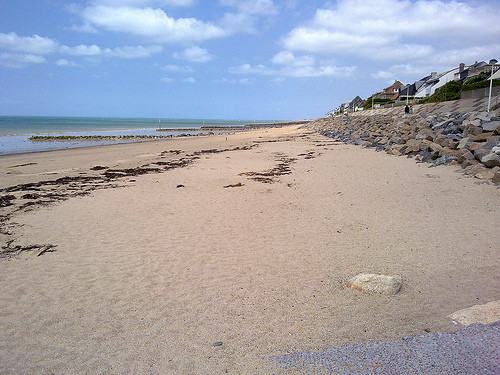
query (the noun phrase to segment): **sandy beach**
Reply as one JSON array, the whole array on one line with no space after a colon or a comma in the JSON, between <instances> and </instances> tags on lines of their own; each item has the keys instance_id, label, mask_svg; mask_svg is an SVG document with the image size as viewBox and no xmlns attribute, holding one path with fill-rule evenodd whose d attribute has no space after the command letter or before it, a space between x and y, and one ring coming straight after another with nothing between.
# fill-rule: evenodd
<instances>
[{"instance_id":1,"label":"sandy beach","mask_svg":"<svg viewBox=\"0 0 500 375\"><path fill-rule=\"evenodd\" d=\"M0 374L298 374L300 370L281 368L269 358L296 352L312 351L369 341L394 340L409 335L454 331L463 327L448 316L458 310L500 299L500 189L457 172L457 167L420 165L412 159L336 142L295 125L219 136L187 138L0 157L0 196L5 196L0 241L4 255L0 260ZM388 296L346 288L346 280L362 272L402 276L403 285L399 294Z\"/></svg>"}]
</instances>

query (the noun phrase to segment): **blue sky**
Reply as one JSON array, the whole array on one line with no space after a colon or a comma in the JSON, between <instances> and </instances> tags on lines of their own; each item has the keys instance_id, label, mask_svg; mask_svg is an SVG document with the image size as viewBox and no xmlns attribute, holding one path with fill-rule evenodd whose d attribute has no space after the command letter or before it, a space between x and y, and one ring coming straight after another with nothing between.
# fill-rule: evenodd
<instances>
[{"instance_id":1,"label":"blue sky","mask_svg":"<svg viewBox=\"0 0 500 375\"><path fill-rule=\"evenodd\" d=\"M110 116L227 119L293 119L316 118L357 95L364 98L398 80L409 84L433 71L441 72L456 66L494 58L500 61L500 1L349 0L333 1L298 0L91 0L84 1L42 0L0 0L0 115Z\"/></svg>"}]
</instances>

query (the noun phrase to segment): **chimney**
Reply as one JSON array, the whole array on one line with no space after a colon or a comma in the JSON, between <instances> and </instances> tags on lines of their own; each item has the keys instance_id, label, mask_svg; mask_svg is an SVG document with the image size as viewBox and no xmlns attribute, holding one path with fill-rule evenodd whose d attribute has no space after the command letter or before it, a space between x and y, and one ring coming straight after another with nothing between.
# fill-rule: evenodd
<instances>
[{"instance_id":1,"label":"chimney","mask_svg":"<svg viewBox=\"0 0 500 375\"><path fill-rule=\"evenodd\" d=\"M464 63L460 63L459 66L459 73L462 73L464 71L465 65Z\"/></svg>"},{"instance_id":2,"label":"chimney","mask_svg":"<svg viewBox=\"0 0 500 375\"><path fill-rule=\"evenodd\" d=\"M431 77L436 77L437 76L437 72L431 72Z\"/></svg>"}]
</instances>

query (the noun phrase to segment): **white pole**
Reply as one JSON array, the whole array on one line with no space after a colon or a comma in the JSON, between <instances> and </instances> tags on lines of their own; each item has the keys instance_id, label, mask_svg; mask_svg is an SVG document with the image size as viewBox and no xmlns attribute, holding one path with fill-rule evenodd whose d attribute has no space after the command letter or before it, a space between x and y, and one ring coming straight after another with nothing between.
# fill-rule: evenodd
<instances>
[{"instance_id":1,"label":"white pole","mask_svg":"<svg viewBox=\"0 0 500 375\"><path fill-rule=\"evenodd\" d=\"M491 61L490 59L491 68L490 85L489 90L488 107L487 112L490 112L491 100L492 87L493 75L494 65L496 64L497 60L493 59Z\"/></svg>"}]
</instances>

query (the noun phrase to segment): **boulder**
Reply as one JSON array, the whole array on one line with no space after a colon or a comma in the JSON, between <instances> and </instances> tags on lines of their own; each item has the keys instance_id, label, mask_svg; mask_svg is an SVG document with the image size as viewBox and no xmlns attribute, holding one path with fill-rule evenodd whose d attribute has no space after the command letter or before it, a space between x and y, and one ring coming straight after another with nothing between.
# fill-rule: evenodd
<instances>
[{"instance_id":1,"label":"boulder","mask_svg":"<svg viewBox=\"0 0 500 375\"><path fill-rule=\"evenodd\" d=\"M490 151L484 148L480 147L474 151L474 155L476 159L482 161L482 158L490 154Z\"/></svg>"},{"instance_id":2,"label":"boulder","mask_svg":"<svg viewBox=\"0 0 500 375\"><path fill-rule=\"evenodd\" d=\"M481 126L482 126L483 131L488 132L493 131L497 130L495 129L500 126L500 121L488 121L486 122L482 122Z\"/></svg>"},{"instance_id":3,"label":"boulder","mask_svg":"<svg viewBox=\"0 0 500 375\"><path fill-rule=\"evenodd\" d=\"M500 168L496 167L492 170L494 174L493 175L492 182L495 184L500 184Z\"/></svg>"},{"instance_id":4,"label":"boulder","mask_svg":"<svg viewBox=\"0 0 500 375\"><path fill-rule=\"evenodd\" d=\"M393 295L399 292L402 284L402 280L400 276L390 276L378 274L373 274L368 273L364 274L359 274L352 278L346 283L348 287L363 291L372 292L388 295Z\"/></svg>"},{"instance_id":5,"label":"boulder","mask_svg":"<svg viewBox=\"0 0 500 375\"><path fill-rule=\"evenodd\" d=\"M469 137L464 137L459 143L457 147L459 149L468 148L468 145L472 142Z\"/></svg>"},{"instance_id":6,"label":"boulder","mask_svg":"<svg viewBox=\"0 0 500 375\"><path fill-rule=\"evenodd\" d=\"M490 140L493 136L494 135L490 132L486 132L488 133L482 133L477 135L471 136L471 139L476 142L486 142Z\"/></svg>"},{"instance_id":7,"label":"boulder","mask_svg":"<svg viewBox=\"0 0 500 375\"><path fill-rule=\"evenodd\" d=\"M425 143L420 140L414 139L409 139L406 144L407 147L406 152L407 153L414 152L418 152L422 149L424 149L428 147Z\"/></svg>"},{"instance_id":8,"label":"boulder","mask_svg":"<svg viewBox=\"0 0 500 375\"><path fill-rule=\"evenodd\" d=\"M491 168L496 167L500 167L500 155L499 155L495 153L491 153L487 155L486 155L481 158L481 163L482 163L486 166Z\"/></svg>"},{"instance_id":9,"label":"boulder","mask_svg":"<svg viewBox=\"0 0 500 375\"><path fill-rule=\"evenodd\" d=\"M483 130L480 126L476 126L471 124L467 125L466 125L463 132L465 136L473 136L481 134L483 131Z\"/></svg>"},{"instance_id":10,"label":"boulder","mask_svg":"<svg viewBox=\"0 0 500 375\"><path fill-rule=\"evenodd\" d=\"M434 152L441 152L443 149L443 147L438 144L433 142L433 143L430 144L429 148Z\"/></svg>"},{"instance_id":11,"label":"boulder","mask_svg":"<svg viewBox=\"0 0 500 375\"><path fill-rule=\"evenodd\" d=\"M475 159L473 154L470 151L466 150L459 150L462 151L461 153L457 154L457 159L459 163L462 163L467 160L473 160Z\"/></svg>"},{"instance_id":12,"label":"boulder","mask_svg":"<svg viewBox=\"0 0 500 375\"><path fill-rule=\"evenodd\" d=\"M461 167L464 169L466 169L468 167L480 164L480 162L474 159L466 159L461 163Z\"/></svg>"},{"instance_id":13,"label":"boulder","mask_svg":"<svg viewBox=\"0 0 500 375\"><path fill-rule=\"evenodd\" d=\"M495 172L491 169L490 169L479 163L479 164L474 165L466 167L464 171L465 174L469 175L482 180L491 180L495 177Z\"/></svg>"},{"instance_id":14,"label":"boulder","mask_svg":"<svg viewBox=\"0 0 500 375\"><path fill-rule=\"evenodd\" d=\"M500 146L496 146L494 147L493 147L491 151L494 153L499 154L500 154Z\"/></svg>"},{"instance_id":15,"label":"boulder","mask_svg":"<svg viewBox=\"0 0 500 375\"><path fill-rule=\"evenodd\" d=\"M477 305L457 311L449 315L451 319L463 325L467 326L474 323L489 324L500 320L500 300L499 300L480 305Z\"/></svg>"}]
</instances>

